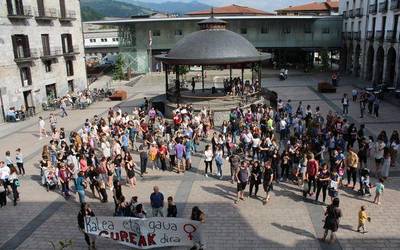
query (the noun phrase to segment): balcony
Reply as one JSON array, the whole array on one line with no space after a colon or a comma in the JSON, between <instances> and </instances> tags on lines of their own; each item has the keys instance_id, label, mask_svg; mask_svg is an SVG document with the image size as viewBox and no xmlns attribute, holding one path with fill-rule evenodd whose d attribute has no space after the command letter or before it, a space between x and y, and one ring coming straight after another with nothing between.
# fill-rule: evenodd
<instances>
[{"instance_id":1,"label":"balcony","mask_svg":"<svg viewBox=\"0 0 400 250\"><path fill-rule=\"evenodd\" d=\"M342 12L343 19L347 19L348 17L348 12L347 11L343 11L343 14Z\"/></svg>"},{"instance_id":2,"label":"balcony","mask_svg":"<svg viewBox=\"0 0 400 250\"><path fill-rule=\"evenodd\" d=\"M61 12L59 19L60 22L70 22L76 20L76 12L74 11L64 11L66 12Z\"/></svg>"},{"instance_id":3,"label":"balcony","mask_svg":"<svg viewBox=\"0 0 400 250\"><path fill-rule=\"evenodd\" d=\"M369 14L377 14L377 5L376 4L373 4L369 5Z\"/></svg>"},{"instance_id":4,"label":"balcony","mask_svg":"<svg viewBox=\"0 0 400 250\"><path fill-rule=\"evenodd\" d=\"M77 54L79 54L79 48L78 46L74 46L69 48L64 48L62 49L62 53L64 57L72 57L76 55Z\"/></svg>"},{"instance_id":5,"label":"balcony","mask_svg":"<svg viewBox=\"0 0 400 250\"><path fill-rule=\"evenodd\" d=\"M347 32L346 39L348 40L352 40L353 38L353 32Z\"/></svg>"},{"instance_id":6,"label":"balcony","mask_svg":"<svg viewBox=\"0 0 400 250\"><path fill-rule=\"evenodd\" d=\"M363 15L363 9L361 8L357 8L355 11L355 16L358 17L362 17Z\"/></svg>"},{"instance_id":7,"label":"balcony","mask_svg":"<svg viewBox=\"0 0 400 250\"><path fill-rule=\"evenodd\" d=\"M384 32L380 31L376 31L375 34L375 40L378 41L383 41L384 37Z\"/></svg>"},{"instance_id":8,"label":"balcony","mask_svg":"<svg viewBox=\"0 0 400 250\"><path fill-rule=\"evenodd\" d=\"M349 17L351 18L355 18L354 10L349 10Z\"/></svg>"},{"instance_id":9,"label":"balcony","mask_svg":"<svg viewBox=\"0 0 400 250\"><path fill-rule=\"evenodd\" d=\"M33 61L37 59L38 57L38 51L39 50L35 49L24 48L22 53L17 53L16 57L14 59L15 62L19 64L22 63L28 63Z\"/></svg>"},{"instance_id":10,"label":"balcony","mask_svg":"<svg viewBox=\"0 0 400 250\"><path fill-rule=\"evenodd\" d=\"M398 10L399 8L399 3L400 1L398 0L391 0L390 5L390 10Z\"/></svg>"},{"instance_id":11,"label":"balcony","mask_svg":"<svg viewBox=\"0 0 400 250\"><path fill-rule=\"evenodd\" d=\"M54 59L62 55L63 55L63 53L61 47L57 47L55 48L51 48L41 49L40 54L40 58L43 60L49 60Z\"/></svg>"},{"instance_id":12,"label":"balcony","mask_svg":"<svg viewBox=\"0 0 400 250\"><path fill-rule=\"evenodd\" d=\"M342 39L345 40L346 40L347 36L347 32L343 32L341 33L342 35Z\"/></svg>"},{"instance_id":13,"label":"balcony","mask_svg":"<svg viewBox=\"0 0 400 250\"><path fill-rule=\"evenodd\" d=\"M29 6L23 6L23 8L22 9L18 9L14 10L15 9L10 9L9 8L7 17L11 20L24 20L29 19L33 17L32 12L32 8Z\"/></svg>"},{"instance_id":14,"label":"balcony","mask_svg":"<svg viewBox=\"0 0 400 250\"><path fill-rule=\"evenodd\" d=\"M38 21L50 21L58 18L57 14L57 10L54 8L48 8L44 9L37 9L35 12L35 19Z\"/></svg>"},{"instance_id":15,"label":"balcony","mask_svg":"<svg viewBox=\"0 0 400 250\"><path fill-rule=\"evenodd\" d=\"M386 34L385 41L392 43L393 43L397 42L396 35L394 31L390 30L386 31Z\"/></svg>"},{"instance_id":16,"label":"balcony","mask_svg":"<svg viewBox=\"0 0 400 250\"><path fill-rule=\"evenodd\" d=\"M388 2L386 1L382 1L384 2L380 2L379 5L379 12L382 13L386 13L388 9Z\"/></svg>"},{"instance_id":17,"label":"balcony","mask_svg":"<svg viewBox=\"0 0 400 250\"><path fill-rule=\"evenodd\" d=\"M367 34L367 40L371 41L374 40L374 31L368 31Z\"/></svg>"}]
</instances>

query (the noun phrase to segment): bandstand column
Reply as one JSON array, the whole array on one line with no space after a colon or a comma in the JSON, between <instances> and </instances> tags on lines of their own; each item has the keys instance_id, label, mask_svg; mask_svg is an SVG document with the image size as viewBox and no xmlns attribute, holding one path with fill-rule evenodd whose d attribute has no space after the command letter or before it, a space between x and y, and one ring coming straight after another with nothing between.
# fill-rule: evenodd
<instances>
[{"instance_id":1,"label":"bandstand column","mask_svg":"<svg viewBox=\"0 0 400 250\"><path fill-rule=\"evenodd\" d=\"M252 63L251 66L251 70L252 84L254 83L254 63Z\"/></svg>"},{"instance_id":2,"label":"bandstand column","mask_svg":"<svg viewBox=\"0 0 400 250\"><path fill-rule=\"evenodd\" d=\"M244 85L244 67L242 64L241 69L241 76L242 82Z\"/></svg>"},{"instance_id":3,"label":"bandstand column","mask_svg":"<svg viewBox=\"0 0 400 250\"><path fill-rule=\"evenodd\" d=\"M229 65L230 81L232 81L232 65Z\"/></svg>"},{"instance_id":4,"label":"bandstand column","mask_svg":"<svg viewBox=\"0 0 400 250\"><path fill-rule=\"evenodd\" d=\"M206 91L205 90L205 88L204 84L205 86L204 81L204 67L202 64L201 68L202 76L202 92Z\"/></svg>"},{"instance_id":5,"label":"bandstand column","mask_svg":"<svg viewBox=\"0 0 400 250\"><path fill-rule=\"evenodd\" d=\"M260 61L258 64L258 79L260 86L261 88L262 86L262 81L261 83L262 75L262 64Z\"/></svg>"}]
</instances>

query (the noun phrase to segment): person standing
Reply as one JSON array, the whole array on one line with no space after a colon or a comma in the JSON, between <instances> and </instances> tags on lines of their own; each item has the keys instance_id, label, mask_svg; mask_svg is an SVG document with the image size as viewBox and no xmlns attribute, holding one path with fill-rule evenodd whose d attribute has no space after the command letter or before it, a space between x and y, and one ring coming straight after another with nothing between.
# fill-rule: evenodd
<instances>
[{"instance_id":1,"label":"person standing","mask_svg":"<svg viewBox=\"0 0 400 250\"><path fill-rule=\"evenodd\" d=\"M376 97L373 103L373 112L375 117L378 118L379 116L380 101L378 97Z\"/></svg>"},{"instance_id":2,"label":"person standing","mask_svg":"<svg viewBox=\"0 0 400 250\"><path fill-rule=\"evenodd\" d=\"M215 157L215 161L217 168L217 176L221 179L223 178L223 174L222 170L223 166L223 151L220 145L218 145L216 150Z\"/></svg>"},{"instance_id":3,"label":"person standing","mask_svg":"<svg viewBox=\"0 0 400 250\"><path fill-rule=\"evenodd\" d=\"M167 213L167 217L177 217L177 208L173 200L173 197L171 196L170 195L167 199L168 204Z\"/></svg>"},{"instance_id":4,"label":"person standing","mask_svg":"<svg viewBox=\"0 0 400 250\"><path fill-rule=\"evenodd\" d=\"M48 137L47 130L46 132L45 125L46 125L45 122L42 117L39 117L39 140L41 140L43 135L45 135L45 137Z\"/></svg>"},{"instance_id":5,"label":"person standing","mask_svg":"<svg viewBox=\"0 0 400 250\"><path fill-rule=\"evenodd\" d=\"M319 164L318 163L314 158L314 154L312 153L310 153L308 157L307 168L306 167L307 174L308 186L308 191L307 193L311 196L315 193L316 189L316 176L319 168ZM313 186L313 192L311 192L311 186Z\"/></svg>"},{"instance_id":6,"label":"person standing","mask_svg":"<svg viewBox=\"0 0 400 250\"><path fill-rule=\"evenodd\" d=\"M249 176L249 174L246 162L242 162L241 166L240 167L236 173L237 187L237 199L235 202L236 205L239 201L240 200L244 200L244 191L246 188L248 182Z\"/></svg>"},{"instance_id":7,"label":"person standing","mask_svg":"<svg viewBox=\"0 0 400 250\"><path fill-rule=\"evenodd\" d=\"M62 97L60 106L61 112L61 117L68 116L67 112L66 111L67 106L66 105L66 100L67 99L63 98Z\"/></svg>"},{"instance_id":8,"label":"person standing","mask_svg":"<svg viewBox=\"0 0 400 250\"><path fill-rule=\"evenodd\" d=\"M385 145L384 141L380 138L378 138L378 139L374 145L375 170L375 176L377 177L379 174L381 167L383 163L384 157L384 153Z\"/></svg>"},{"instance_id":9,"label":"person standing","mask_svg":"<svg viewBox=\"0 0 400 250\"><path fill-rule=\"evenodd\" d=\"M178 141L178 142L175 147L176 153L177 167L177 171L178 175L182 170L183 174L185 171L185 167L184 163L185 159L184 158L186 151L185 146L183 146L181 141Z\"/></svg>"},{"instance_id":10,"label":"person standing","mask_svg":"<svg viewBox=\"0 0 400 250\"><path fill-rule=\"evenodd\" d=\"M356 102L357 101L358 93L357 89L354 88L352 91L352 98L353 102Z\"/></svg>"},{"instance_id":11,"label":"person standing","mask_svg":"<svg viewBox=\"0 0 400 250\"><path fill-rule=\"evenodd\" d=\"M323 204L324 202L325 204L327 191L330 181L331 181L330 174L328 170L328 166L325 162L322 166L321 170L318 173L316 177L317 183L317 190L316 194L315 201L318 202L319 195L322 189L323 200Z\"/></svg>"},{"instance_id":12,"label":"person standing","mask_svg":"<svg viewBox=\"0 0 400 250\"><path fill-rule=\"evenodd\" d=\"M212 160L214 155L212 150L210 146L211 145L206 145L204 154L205 170L205 177L208 177L208 167L210 170L210 174L212 174Z\"/></svg>"},{"instance_id":13,"label":"person standing","mask_svg":"<svg viewBox=\"0 0 400 250\"><path fill-rule=\"evenodd\" d=\"M349 100L347 96L347 94L344 94L342 99L341 101L343 109L342 110L343 115L346 116L348 113L349 104Z\"/></svg>"},{"instance_id":14,"label":"person standing","mask_svg":"<svg viewBox=\"0 0 400 250\"><path fill-rule=\"evenodd\" d=\"M257 195L259 188L259 184L261 183L261 179L262 175L261 167L258 161L256 161L251 165L250 176L249 180L250 178L249 195L247 196L251 197L253 192L253 188L255 188L254 193L254 197L257 197Z\"/></svg>"},{"instance_id":15,"label":"person standing","mask_svg":"<svg viewBox=\"0 0 400 250\"><path fill-rule=\"evenodd\" d=\"M376 204L380 205L381 203L381 197L383 193L384 189L384 180L383 178L379 178L379 182L376 185L374 201L372 201Z\"/></svg>"},{"instance_id":16,"label":"person standing","mask_svg":"<svg viewBox=\"0 0 400 250\"><path fill-rule=\"evenodd\" d=\"M235 177L237 169L240 167L240 158L237 154L233 154L229 157L230 167L231 183L233 184L235 180Z\"/></svg>"},{"instance_id":17,"label":"person standing","mask_svg":"<svg viewBox=\"0 0 400 250\"><path fill-rule=\"evenodd\" d=\"M15 166L11 166L10 169L10 173L8 181L10 186L11 186L13 194L13 202L14 206L16 206L19 199L19 195L18 188L20 184L19 183L18 176L17 172L18 172Z\"/></svg>"},{"instance_id":18,"label":"person standing","mask_svg":"<svg viewBox=\"0 0 400 250\"><path fill-rule=\"evenodd\" d=\"M270 197L270 191L274 190L273 189L273 182L274 176L272 167L270 161L266 161L264 166L263 181L263 187L266 194L266 196L263 202L264 205L269 201Z\"/></svg>"},{"instance_id":19,"label":"person standing","mask_svg":"<svg viewBox=\"0 0 400 250\"><path fill-rule=\"evenodd\" d=\"M332 244L335 240L335 234L337 231L339 227L340 218L342 217L342 212L340 208L339 207L340 202L339 198L334 198L331 205L328 206L325 212L325 220L323 228L325 229L324 236L323 235L322 241L326 241L329 231L331 231L331 233L329 243L331 243Z\"/></svg>"},{"instance_id":20,"label":"person standing","mask_svg":"<svg viewBox=\"0 0 400 250\"><path fill-rule=\"evenodd\" d=\"M154 192L150 195L150 201L152 209L152 213L153 217L159 217L157 216L163 217L164 197L162 193L160 191L159 193L159 188L158 186L154 186L153 189Z\"/></svg>"},{"instance_id":21,"label":"person standing","mask_svg":"<svg viewBox=\"0 0 400 250\"><path fill-rule=\"evenodd\" d=\"M192 211L190 219L194 221L198 221L203 224L204 222L205 224L205 214L199 209L200 208L196 206L192 208ZM200 250L205 248L203 241L202 243L202 238L201 231L200 233L194 234L194 239L193 237L194 246L189 250Z\"/></svg>"},{"instance_id":22,"label":"person standing","mask_svg":"<svg viewBox=\"0 0 400 250\"><path fill-rule=\"evenodd\" d=\"M79 200L81 204L84 203L85 203L85 189L87 185L84 176L84 174L81 170L78 175L78 177L76 181L76 185L75 189L79 196Z\"/></svg>"},{"instance_id":23,"label":"person standing","mask_svg":"<svg viewBox=\"0 0 400 250\"><path fill-rule=\"evenodd\" d=\"M362 95L360 98L360 118L363 118L364 116L365 111L366 107L366 104L367 100L365 95Z\"/></svg>"},{"instance_id":24,"label":"person standing","mask_svg":"<svg viewBox=\"0 0 400 250\"><path fill-rule=\"evenodd\" d=\"M360 232L360 228L364 229L363 230L362 234L369 232L366 229L366 225L365 225L367 221L370 221L370 217L368 217L365 206L361 206L361 208L358 214L359 221L358 223L357 232Z\"/></svg>"},{"instance_id":25,"label":"person standing","mask_svg":"<svg viewBox=\"0 0 400 250\"><path fill-rule=\"evenodd\" d=\"M192 93L195 93L195 86L196 82L195 84L195 79L196 78L192 77L191 85L192 89Z\"/></svg>"},{"instance_id":26,"label":"person standing","mask_svg":"<svg viewBox=\"0 0 400 250\"><path fill-rule=\"evenodd\" d=\"M91 208L90 208L89 204L85 203L81 203L81 208L78 214L77 218L79 229L84 235L85 240L90 249L95 249L95 238L88 234L84 231L85 227L85 217L94 217L95 215Z\"/></svg>"},{"instance_id":27,"label":"person standing","mask_svg":"<svg viewBox=\"0 0 400 250\"><path fill-rule=\"evenodd\" d=\"M16 151L16 157L15 155L16 160L16 164L18 168L19 172L21 175L25 175L24 163L23 156L21 152L21 150L19 147Z\"/></svg>"},{"instance_id":28,"label":"person standing","mask_svg":"<svg viewBox=\"0 0 400 250\"><path fill-rule=\"evenodd\" d=\"M148 173L146 172L148 157L148 155L146 151L143 146L142 144L139 148L140 162L140 176L143 177L143 174Z\"/></svg>"},{"instance_id":29,"label":"person standing","mask_svg":"<svg viewBox=\"0 0 400 250\"><path fill-rule=\"evenodd\" d=\"M354 151L352 147L349 147L348 149L348 153L346 158L347 176L347 186L353 189L354 189L356 184L357 178L357 171L359 162L359 158L357 154ZM350 184L351 178L353 181L353 186L351 187Z\"/></svg>"}]
</instances>

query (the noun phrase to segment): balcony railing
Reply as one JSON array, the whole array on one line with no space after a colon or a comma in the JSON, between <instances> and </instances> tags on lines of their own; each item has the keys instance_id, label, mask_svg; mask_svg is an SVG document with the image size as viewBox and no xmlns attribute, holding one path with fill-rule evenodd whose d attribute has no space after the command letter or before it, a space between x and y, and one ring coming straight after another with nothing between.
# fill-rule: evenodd
<instances>
[{"instance_id":1,"label":"balcony railing","mask_svg":"<svg viewBox=\"0 0 400 250\"><path fill-rule=\"evenodd\" d=\"M76 20L76 12L72 10L68 11L67 11L64 13L61 12L60 15L59 20L62 22L68 22Z\"/></svg>"},{"instance_id":2,"label":"balcony railing","mask_svg":"<svg viewBox=\"0 0 400 250\"><path fill-rule=\"evenodd\" d=\"M384 33L381 31L376 31L375 34L375 40L379 41L383 41L384 37Z\"/></svg>"},{"instance_id":3,"label":"balcony railing","mask_svg":"<svg viewBox=\"0 0 400 250\"><path fill-rule=\"evenodd\" d=\"M347 32L346 39L348 40L352 40L353 38L353 33L351 32Z\"/></svg>"},{"instance_id":4,"label":"balcony railing","mask_svg":"<svg viewBox=\"0 0 400 250\"><path fill-rule=\"evenodd\" d=\"M386 1L382 1L384 2L380 2L379 5L379 11L380 13L384 13L387 12L388 8L388 2Z\"/></svg>"},{"instance_id":5,"label":"balcony railing","mask_svg":"<svg viewBox=\"0 0 400 250\"><path fill-rule=\"evenodd\" d=\"M396 42L397 38L396 40L396 35L394 31L390 30L385 32L387 33L386 34L385 41L393 43Z\"/></svg>"},{"instance_id":6,"label":"balcony railing","mask_svg":"<svg viewBox=\"0 0 400 250\"><path fill-rule=\"evenodd\" d=\"M346 40L347 36L347 32L343 32L341 33L342 35L342 39Z\"/></svg>"},{"instance_id":7,"label":"balcony railing","mask_svg":"<svg viewBox=\"0 0 400 250\"><path fill-rule=\"evenodd\" d=\"M343 11L343 14L342 15L344 19L347 19L348 17L348 12L347 11Z\"/></svg>"},{"instance_id":8,"label":"balcony railing","mask_svg":"<svg viewBox=\"0 0 400 250\"><path fill-rule=\"evenodd\" d=\"M398 0L391 0L390 4L390 8L391 10L395 10L399 9L399 3L400 1Z\"/></svg>"},{"instance_id":9,"label":"balcony railing","mask_svg":"<svg viewBox=\"0 0 400 250\"><path fill-rule=\"evenodd\" d=\"M16 57L14 59L15 62L18 63L23 63L30 62L38 58L38 54L39 54L37 49L29 49L25 48L23 53L17 53Z\"/></svg>"},{"instance_id":10,"label":"balcony railing","mask_svg":"<svg viewBox=\"0 0 400 250\"><path fill-rule=\"evenodd\" d=\"M8 16L6 16L10 19L28 19L33 17L32 13L32 9L31 6L22 6L24 7L20 10L13 10L8 12Z\"/></svg>"},{"instance_id":11,"label":"balcony railing","mask_svg":"<svg viewBox=\"0 0 400 250\"><path fill-rule=\"evenodd\" d=\"M373 40L374 38L374 31L368 31L367 34L367 40Z\"/></svg>"},{"instance_id":12,"label":"balcony railing","mask_svg":"<svg viewBox=\"0 0 400 250\"><path fill-rule=\"evenodd\" d=\"M40 58L43 60L53 59L57 57L62 55L63 53L61 47L54 47L56 48L52 48L42 49L40 51Z\"/></svg>"},{"instance_id":13,"label":"balcony railing","mask_svg":"<svg viewBox=\"0 0 400 250\"><path fill-rule=\"evenodd\" d=\"M359 41L361 38L361 31L357 31L359 32L354 32L353 35L353 39Z\"/></svg>"},{"instance_id":14,"label":"balcony railing","mask_svg":"<svg viewBox=\"0 0 400 250\"><path fill-rule=\"evenodd\" d=\"M358 17L362 17L363 15L363 9L361 8L357 8L355 11L355 16Z\"/></svg>"},{"instance_id":15,"label":"balcony railing","mask_svg":"<svg viewBox=\"0 0 400 250\"><path fill-rule=\"evenodd\" d=\"M39 9L35 10L35 19L38 20L48 21L59 18L58 17L57 12L58 11L54 8L48 8L44 9Z\"/></svg>"},{"instance_id":16,"label":"balcony railing","mask_svg":"<svg viewBox=\"0 0 400 250\"><path fill-rule=\"evenodd\" d=\"M371 4L369 7L369 13L372 14L377 14L377 5L375 4Z\"/></svg>"},{"instance_id":17,"label":"balcony railing","mask_svg":"<svg viewBox=\"0 0 400 250\"><path fill-rule=\"evenodd\" d=\"M62 51L64 56L73 56L77 54L79 54L79 47L77 46L72 46L74 47L64 48Z\"/></svg>"},{"instance_id":18,"label":"balcony railing","mask_svg":"<svg viewBox=\"0 0 400 250\"><path fill-rule=\"evenodd\" d=\"M355 17L354 12L354 10L349 10L349 16L350 18L354 18Z\"/></svg>"}]
</instances>

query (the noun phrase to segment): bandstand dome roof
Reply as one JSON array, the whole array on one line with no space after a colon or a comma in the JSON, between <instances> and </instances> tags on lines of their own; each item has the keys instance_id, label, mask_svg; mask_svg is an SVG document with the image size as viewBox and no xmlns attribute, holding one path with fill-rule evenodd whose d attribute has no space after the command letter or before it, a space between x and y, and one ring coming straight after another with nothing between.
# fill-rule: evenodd
<instances>
[{"instance_id":1,"label":"bandstand dome roof","mask_svg":"<svg viewBox=\"0 0 400 250\"><path fill-rule=\"evenodd\" d=\"M197 23L201 26L201 30L190 34L181 39L167 54L155 56L157 59L167 64L182 65L221 65L259 62L270 58L269 54L261 53L245 38L239 34L225 29L226 25L226 22L215 18L213 16L208 19Z\"/></svg>"}]
</instances>

